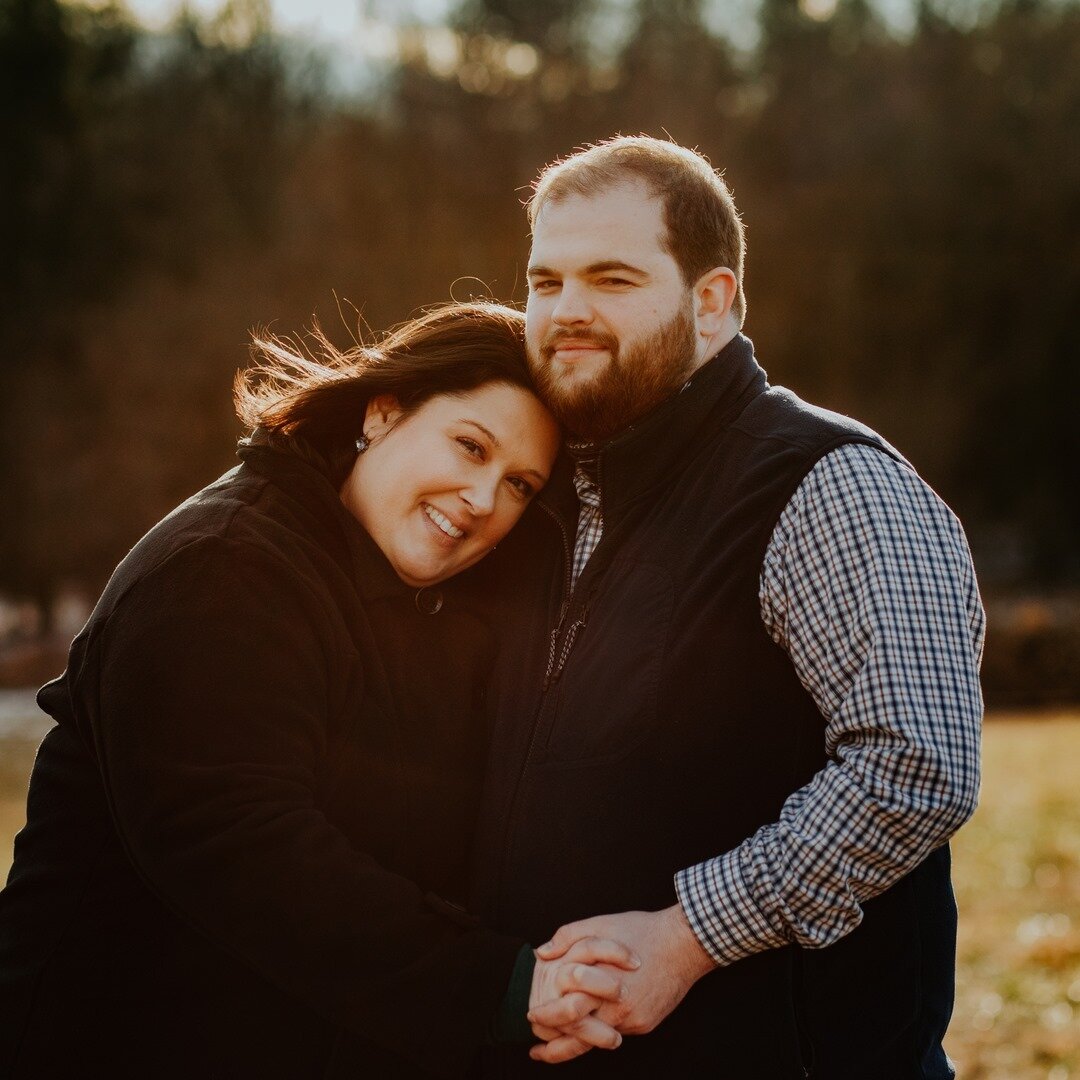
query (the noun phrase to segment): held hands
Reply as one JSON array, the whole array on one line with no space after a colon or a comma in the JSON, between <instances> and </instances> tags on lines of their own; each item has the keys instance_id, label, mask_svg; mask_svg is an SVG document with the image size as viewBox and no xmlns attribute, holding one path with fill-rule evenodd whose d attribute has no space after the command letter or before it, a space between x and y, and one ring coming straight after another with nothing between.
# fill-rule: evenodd
<instances>
[{"instance_id":1,"label":"held hands","mask_svg":"<svg viewBox=\"0 0 1080 1080\"><path fill-rule=\"evenodd\" d=\"M616 941L579 934L548 958L537 952L529 1003L529 1018L546 1003L559 1003L558 1026L533 1023L534 1034L545 1041L543 1061L558 1063L579 1056L596 1047L613 1049L621 1044L622 1037L615 1029L591 1014L605 1003L618 1004L622 998L622 975L640 966L640 960L631 950Z\"/></svg>"},{"instance_id":2,"label":"held hands","mask_svg":"<svg viewBox=\"0 0 1080 1080\"><path fill-rule=\"evenodd\" d=\"M607 1033L640 1034L650 1032L680 1003L694 982L716 966L692 931L679 904L658 912L629 912L586 919L561 927L550 942L537 949L537 971L548 962L569 962L575 950L590 942L610 946L621 941L640 962L639 966L613 965L607 959L598 959L595 975L609 974L620 986L613 994L611 984L603 985L604 993L594 993L602 985L594 975L589 985L556 998L534 978L529 1017L535 1034L546 1043L533 1047L529 1054L536 1060L554 1063L582 1054L595 1045L613 1048L620 1044ZM579 952L580 963L588 963Z\"/></svg>"}]
</instances>

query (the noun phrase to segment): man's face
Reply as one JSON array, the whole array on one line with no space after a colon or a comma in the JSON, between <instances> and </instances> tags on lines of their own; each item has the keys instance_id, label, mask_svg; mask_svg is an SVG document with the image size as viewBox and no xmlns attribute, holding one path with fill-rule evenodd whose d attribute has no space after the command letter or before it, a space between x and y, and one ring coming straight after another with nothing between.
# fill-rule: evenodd
<instances>
[{"instance_id":1,"label":"man's face","mask_svg":"<svg viewBox=\"0 0 1080 1080\"><path fill-rule=\"evenodd\" d=\"M526 312L526 337L532 369L544 399L563 425L578 438L599 442L618 434L676 391L700 362L693 290L685 286L675 260L661 246L665 231L661 202L639 183L626 183L588 197L573 195L545 205L535 223L529 270L529 294Z\"/></svg>"}]
</instances>

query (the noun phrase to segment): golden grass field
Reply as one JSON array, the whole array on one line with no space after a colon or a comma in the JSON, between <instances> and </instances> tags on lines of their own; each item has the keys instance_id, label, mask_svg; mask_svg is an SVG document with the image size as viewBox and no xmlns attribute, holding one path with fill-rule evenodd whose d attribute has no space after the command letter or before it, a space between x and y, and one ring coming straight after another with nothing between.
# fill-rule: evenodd
<instances>
[{"instance_id":1,"label":"golden grass field","mask_svg":"<svg viewBox=\"0 0 1080 1080\"><path fill-rule=\"evenodd\" d=\"M1080 1080L1080 713L996 715L985 727L983 793L977 813L954 841L954 870L960 913L957 1007L947 1046L963 1080ZM11 839L23 821L26 776L32 763L33 747L23 739L0 739L0 874L6 875L11 855Z\"/></svg>"}]
</instances>

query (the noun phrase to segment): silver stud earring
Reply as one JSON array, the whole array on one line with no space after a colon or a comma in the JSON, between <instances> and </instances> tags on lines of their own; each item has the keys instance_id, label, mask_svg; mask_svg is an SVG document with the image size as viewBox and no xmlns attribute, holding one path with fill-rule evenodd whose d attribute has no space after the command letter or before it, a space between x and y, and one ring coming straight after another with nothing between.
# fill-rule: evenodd
<instances>
[{"instance_id":1,"label":"silver stud earring","mask_svg":"<svg viewBox=\"0 0 1080 1080\"><path fill-rule=\"evenodd\" d=\"M358 455L363 453L370 447L370 441L366 435L367 434L361 434L361 436L356 439L354 445Z\"/></svg>"}]
</instances>

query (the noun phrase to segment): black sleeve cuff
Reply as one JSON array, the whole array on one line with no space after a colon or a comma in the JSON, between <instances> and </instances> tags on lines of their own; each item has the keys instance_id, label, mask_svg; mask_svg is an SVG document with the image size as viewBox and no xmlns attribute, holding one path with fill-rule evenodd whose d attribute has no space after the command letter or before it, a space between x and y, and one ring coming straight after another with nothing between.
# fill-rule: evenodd
<instances>
[{"instance_id":1,"label":"black sleeve cuff","mask_svg":"<svg viewBox=\"0 0 1080 1080\"><path fill-rule=\"evenodd\" d=\"M505 994L490 1027L489 1041L494 1044L512 1044L530 1043L536 1040L526 1016L528 1011L533 975L536 960L532 947L525 944L518 953Z\"/></svg>"}]
</instances>

